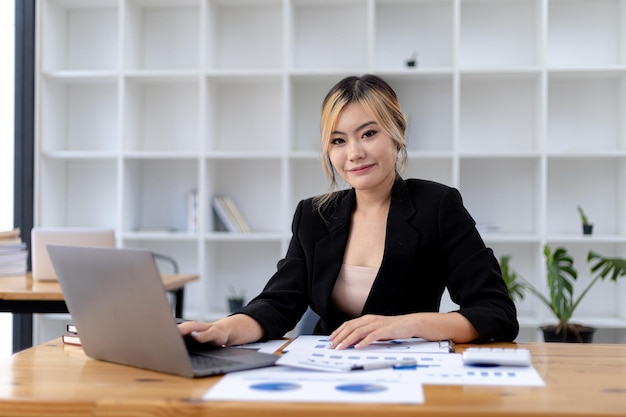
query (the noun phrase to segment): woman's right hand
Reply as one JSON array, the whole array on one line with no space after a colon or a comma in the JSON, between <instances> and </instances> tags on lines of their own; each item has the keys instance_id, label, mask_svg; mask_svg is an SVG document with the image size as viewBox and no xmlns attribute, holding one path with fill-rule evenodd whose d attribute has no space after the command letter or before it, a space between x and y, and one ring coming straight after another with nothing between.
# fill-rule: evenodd
<instances>
[{"instance_id":1,"label":"woman's right hand","mask_svg":"<svg viewBox=\"0 0 626 417\"><path fill-rule=\"evenodd\" d=\"M178 325L180 331L183 336L190 336L197 341L201 343L209 343L220 346L227 345L229 336L228 337L229 331L227 326L220 325L220 321L211 323L209 322L186 321Z\"/></svg>"},{"instance_id":2,"label":"woman's right hand","mask_svg":"<svg viewBox=\"0 0 626 417\"><path fill-rule=\"evenodd\" d=\"M202 322L190 321L181 323L178 327L183 336L190 335L197 341L203 343L209 343L220 346L225 346L245 344L257 341L263 337L264 331L260 324L253 318L244 314L236 314L224 318L214 322Z\"/></svg>"}]
</instances>

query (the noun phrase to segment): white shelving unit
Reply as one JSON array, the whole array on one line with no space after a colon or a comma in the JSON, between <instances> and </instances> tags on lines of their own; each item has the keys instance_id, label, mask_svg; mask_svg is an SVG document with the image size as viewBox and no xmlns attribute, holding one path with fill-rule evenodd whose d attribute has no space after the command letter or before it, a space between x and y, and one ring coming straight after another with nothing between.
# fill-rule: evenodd
<instances>
[{"instance_id":1,"label":"white shelving unit","mask_svg":"<svg viewBox=\"0 0 626 417\"><path fill-rule=\"evenodd\" d=\"M460 188L469 211L483 227L485 240L498 256L510 253L517 272L544 287L543 244L564 245L574 252L582 286L589 276L585 258L590 247L606 255L626 255L626 0L96 0L41 0L38 4L35 223L42 226L104 226L116 229L119 246L149 248L175 256L184 272L199 272L202 280L189 286L185 315L201 320L224 316L229 285L244 289L249 298L261 289L287 248L293 211L299 199L324 192L327 186L319 161L319 108L325 94L334 83L349 74L375 73L384 77L397 91L409 120L409 176L427 178ZM600 326L609 341L626 341L626 283L596 285L574 319ZM230 194L253 229L249 235L215 231L209 198L216 193ZM536 326L551 321L548 311L530 295L518 304L524 337L534 338ZM193 189L199 190L199 221L197 233L186 229L186 194ZM581 204L595 222L595 235L582 238L576 205ZM417 68L407 68L404 61L415 51L419 54Z\"/></svg>"}]
</instances>

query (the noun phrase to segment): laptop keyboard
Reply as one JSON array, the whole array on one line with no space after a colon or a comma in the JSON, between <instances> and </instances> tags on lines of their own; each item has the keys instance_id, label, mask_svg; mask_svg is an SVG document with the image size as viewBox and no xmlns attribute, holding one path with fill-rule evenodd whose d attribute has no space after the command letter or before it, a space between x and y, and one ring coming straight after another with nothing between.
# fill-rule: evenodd
<instances>
[{"instance_id":1,"label":"laptop keyboard","mask_svg":"<svg viewBox=\"0 0 626 417\"><path fill-rule=\"evenodd\" d=\"M240 363L240 362L221 357L197 354L191 354L190 357L193 369L205 369L209 367L223 366L227 366L234 365Z\"/></svg>"}]
</instances>

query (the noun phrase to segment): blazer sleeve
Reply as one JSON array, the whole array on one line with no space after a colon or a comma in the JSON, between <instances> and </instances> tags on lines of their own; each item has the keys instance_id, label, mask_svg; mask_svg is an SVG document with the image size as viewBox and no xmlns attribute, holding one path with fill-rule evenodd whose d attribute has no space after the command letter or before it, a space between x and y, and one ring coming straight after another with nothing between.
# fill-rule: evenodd
<instances>
[{"instance_id":1,"label":"blazer sleeve","mask_svg":"<svg viewBox=\"0 0 626 417\"><path fill-rule=\"evenodd\" d=\"M479 337L475 342L481 343L495 341L513 341L517 335L519 330L515 305L511 299L501 274L500 266L491 249L486 247L475 226L474 221L463 205L460 193L451 187L441 198L439 212L438 225L443 253L445 254L445 264L447 279L447 287L452 300L460 307L458 312L468 319L479 333Z\"/></svg>"}]
</instances>

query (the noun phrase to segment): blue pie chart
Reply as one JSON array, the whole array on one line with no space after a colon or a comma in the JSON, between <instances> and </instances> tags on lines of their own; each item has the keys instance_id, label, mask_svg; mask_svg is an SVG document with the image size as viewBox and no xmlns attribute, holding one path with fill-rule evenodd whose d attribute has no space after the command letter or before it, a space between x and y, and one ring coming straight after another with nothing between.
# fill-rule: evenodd
<instances>
[{"instance_id":1,"label":"blue pie chart","mask_svg":"<svg viewBox=\"0 0 626 417\"><path fill-rule=\"evenodd\" d=\"M388 388L382 385L367 383L356 383L354 384L347 384L339 385L335 387L338 391L354 393L373 393L386 391Z\"/></svg>"},{"instance_id":2,"label":"blue pie chart","mask_svg":"<svg viewBox=\"0 0 626 417\"><path fill-rule=\"evenodd\" d=\"M302 387L298 384L289 382L266 382L262 383L258 383L249 386L252 389L264 391L291 391L296 390Z\"/></svg>"}]
</instances>

